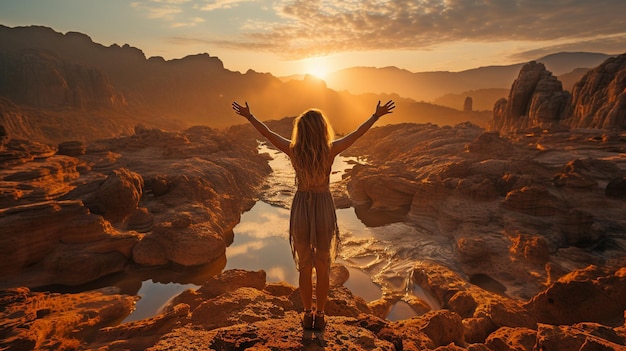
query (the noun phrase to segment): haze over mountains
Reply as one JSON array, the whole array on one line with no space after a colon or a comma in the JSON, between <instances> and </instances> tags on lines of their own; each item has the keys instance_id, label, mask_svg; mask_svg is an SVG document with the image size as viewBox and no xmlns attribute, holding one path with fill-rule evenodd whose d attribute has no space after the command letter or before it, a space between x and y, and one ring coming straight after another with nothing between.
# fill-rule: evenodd
<instances>
[{"instance_id":1,"label":"haze over mountains","mask_svg":"<svg viewBox=\"0 0 626 351\"><path fill-rule=\"evenodd\" d=\"M298 114L307 108L316 107L326 111L338 132L344 132L358 125L371 111L376 101L394 98L398 106L397 112L380 122L394 123L411 122L450 125L466 121L485 126L492 115L489 111L497 99L505 96L521 65L483 67L461 72L411 72L394 67L380 68L355 67L331 74L325 82L309 76L302 79L284 81L267 73L260 73L250 70L244 73L227 70L220 59L204 53L167 61L159 57L146 58L141 49L117 44L106 47L93 41L87 35L75 32L59 33L50 28L38 26L11 28L0 25L0 110L2 114L0 121L10 135L53 143L71 139L89 140L115 135L131 133L137 123L168 129L200 124L220 128L243 122L231 113L230 102L248 100L254 113L262 119L277 119ZM583 75L585 69L571 73L574 69L594 67L609 56L603 54L565 53L543 57L543 62L557 74ZM472 111L462 112L465 97L470 90L476 103Z\"/></svg>"},{"instance_id":2,"label":"haze over mountains","mask_svg":"<svg viewBox=\"0 0 626 351\"><path fill-rule=\"evenodd\" d=\"M355 94L367 92L382 93L394 93L420 101L429 101L454 108L461 109L466 96L470 95L480 107L476 107L477 110L492 109L495 101L507 95L512 83L525 63L519 63L514 65L500 66L488 66L457 72L412 72L395 67L376 68L370 67L355 67L346 69L329 74L326 81L331 88L338 90L347 90ZM568 89L590 69L597 66L611 56L606 54L582 53L561 53L549 55L535 60L544 64L548 70L557 76L566 75L568 79L563 89ZM450 101L451 95L457 95L457 100Z\"/></svg>"}]
</instances>

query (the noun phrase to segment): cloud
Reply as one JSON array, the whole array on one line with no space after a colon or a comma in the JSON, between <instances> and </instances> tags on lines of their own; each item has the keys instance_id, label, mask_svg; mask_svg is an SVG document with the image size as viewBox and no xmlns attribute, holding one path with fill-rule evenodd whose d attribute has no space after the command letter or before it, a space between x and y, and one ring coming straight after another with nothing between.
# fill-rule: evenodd
<instances>
[{"instance_id":1,"label":"cloud","mask_svg":"<svg viewBox=\"0 0 626 351\"><path fill-rule=\"evenodd\" d=\"M201 5L197 5L196 8L205 11L211 11L221 9L229 9L237 6L241 3L255 1L253 0L207 0Z\"/></svg>"},{"instance_id":2,"label":"cloud","mask_svg":"<svg viewBox=\"0 0 626 351\"><path fill-rule=\"evenodd\" d=\"M248 254L250 251L254 251L262 249L266 244L262 241L258 240L259 241L253 241L237 245L231 245L228 249L228 253L231 259L236 256Z\"/></svg>"},{"instance_id":3,"label":"cloud","mask_svg":"<svg viewBox=\"0 0 626 351\"><path fill-rule=\"evenodd\" d=\"M284 267L280 267L276 266L271 268L267 270L267 276L268 280L275 281L286 281L287 279L287 273Z\"/></svg>"},{"instance_id":4,"label":"cloud","mask_svg":"<svg viewBox=\"0 0 626 351\"><path fill-rule=\"evenodd\" d=\"M203 18L199 17L193 17L195 18L190 18L185 22L172 22L170 26L174 28L185 27L192 27L204 22L205 21Z\"/></svg>"},{"instance_id":5,"label":"cloud","mask_svg":"<svg viewBox=\"0 0 626 351\"><path fill-rule=\"evenodd\" d=\"M485 42L512 41L527 41L531 42L561 40L574 42L614 35L623 47L626 43L623 37L626 32L626 3L622 0L599 0L595 1L563 0L540 1L532 0L505 1L495 0L367 0L363 1L315 0L281 1L273 6L282 22L248 22L239 41L215 41L220 45L232 47L242 47L275 52L291 58L298 58L347 51L390 49L429 49L439 44L462 41Z\"/></svg>"},{"instance_id":6,"label":"cloud","mask_svg":"<svg viewBox=\"0 0 626 351\"><path fill-rule=\"evenodd\" d=\"M178 8L174 7L167 6L167 7L152 8L148 10L147 17L153 19L158 19L173 20L175 17L175 15L182 12L182 10Z\"/></svg>"},{"instance_id":7,"label":"cloud","mask_svg":"<svg viewBox=\"0 0 626 351\"><path fill-rule=\"evenodd\" d=\"M204 22L204 18L189 14L189 6L193 5L189 3L193 0L144 0L140 1L131 2L131 6L137 10L145 13L147 18L161 20L168 23L171 28L192 27Z\"/></svg>"},{"instance_id":8,"label":"cloud","mask_svg":"<svg viewBox=\"0 0 626 351\"><path fill-rule=\"evenodd\" d=\"M201 44L202 45L211 43L207 40L198 38L175 37L170 37L166 39L167 42L174 45L186 46L195 45Z\"/></svg>"},{"instance_id":9,"label":"cloud","mask_svg":"<svg viewBox=\"0 0 626 351\"><path fill-rule=\"evenodd\" d=\"M147 2L155 3L174 4L181 4L190 2L192 0L147 0Z\"/></svg>"},{"instance_id":10,"label":"cloud","mask_svg":"<svg viewBox=\"0 0 626 351\"><path fill-rule=\"evenodd\" d=\"M509 57L515 61L522 61L533 60L543 56L557 52L578 52L582 51L603 53L610 54L621 54L626 52L626 35L616 35L613 36L570 42L538 48L517 53L515 53Z\"/></svg>"}]
</instances>

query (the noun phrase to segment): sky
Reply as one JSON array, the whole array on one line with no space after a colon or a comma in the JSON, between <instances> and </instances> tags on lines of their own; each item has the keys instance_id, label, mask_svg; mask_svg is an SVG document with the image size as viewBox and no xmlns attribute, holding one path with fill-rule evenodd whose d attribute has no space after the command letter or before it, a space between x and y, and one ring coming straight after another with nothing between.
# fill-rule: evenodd
<instances>
[{"instance_id":1,"label":"sky","mask_svg":"<svg viewBox=\"0 0 626 351\"><path fill-rule=\"evenodd\" d=\"M277 1L219 0L0 0L0 24L11 27L34 25L43 25L62 33L74 31L86 34L95 42L107 46L128 44L142 50L147 57L160 56L168 60L203 53L219 57L227 69L244 72L250 69L279 76L310 73L323 77L326 73L353 66L383 67L394 66L414 72L433 71L460 71L483 66L512 64L529 61L556 52L599 52L609 54L626 53L626 0L365 0L281 0Z\"/></svg>"}]
</instances>

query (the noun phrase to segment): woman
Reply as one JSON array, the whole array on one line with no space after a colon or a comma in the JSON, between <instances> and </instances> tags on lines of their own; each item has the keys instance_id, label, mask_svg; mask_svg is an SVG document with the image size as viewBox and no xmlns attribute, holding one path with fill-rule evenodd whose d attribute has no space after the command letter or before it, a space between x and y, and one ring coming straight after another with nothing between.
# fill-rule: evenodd
<instances>
[{"instance_id":1,"label":"woman","mask_svg":"<svg viewBox=\"0 0 626 351\"><path fill-rule=\"evenodd\" d=\"M322 330L325 326L324 310L329 290L329 276L331 261L335 258L338 246L338 232L336 215L333 199L329 189L329 181L332 163L335 157L350 146L368 130L382 116L389 113L396 107L392 100L381 106L379 100L374 114L351 133L337 140L333 140L334 134L331 126L326 118L319 110L313 109L307 111L295 119L291 141L272 131L263 123L253 116L247 103L243 106L234 101L232 105L235 112L244 117L265 137L277 148L288 155L296 173L297 190L292 203L290 218L290 241L292 252L299 274L299 286L304 309L303 328ZM316 310L312 312L312 298L313 294L312 273L314 267L316 271Z\"/></svg>"}]
</instances>

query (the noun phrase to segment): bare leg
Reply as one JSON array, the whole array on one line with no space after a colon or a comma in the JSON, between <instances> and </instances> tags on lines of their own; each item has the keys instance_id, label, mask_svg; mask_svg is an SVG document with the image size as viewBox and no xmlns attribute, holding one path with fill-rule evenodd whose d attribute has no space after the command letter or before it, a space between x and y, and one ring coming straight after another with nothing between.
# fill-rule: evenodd
<instances>
[{"instance_id":1,"label":"bare leg","mask_svg":"<svg viewBox=\"0 0 626 351\"><path fill-rule=\"evenodd\" d=\"M311 310L312 306L312 297L313 293L312 278L312 268L313 268L310 264L304 267L300 267L299 274L299 285L301 297L303 304L304 310Z\"/></svg>"},{"instance_id":2,"label":"bare leg","mask_svg":"<svg viewBox=\"0 0 626 351\"><path fill-rule=\"evenodd\" d=\"M328 255L319 255L320 257L315 259L316 277L317 277L316 284L316 311L324 312L325 305L329 291L329 272Z\"/></svg>"}]
</instances>

